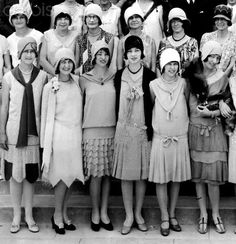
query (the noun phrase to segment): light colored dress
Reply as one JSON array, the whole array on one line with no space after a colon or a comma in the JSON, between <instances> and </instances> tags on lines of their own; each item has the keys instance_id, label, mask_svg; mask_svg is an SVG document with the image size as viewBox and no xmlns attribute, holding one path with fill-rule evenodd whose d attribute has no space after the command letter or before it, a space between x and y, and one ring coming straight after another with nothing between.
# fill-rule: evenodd
<instances>
[{"instance_id":1,"label":"light colored dress","mask_svg":"<svg viewBox=\"0 0 236 244\"><path fill-rule=\"evenodd\" d=\"M225 71L229 64L231 59L231 57L235 57L236 53L236 36L233 32L229 31L229 34L227 40L226 39L222 45L221 43L222 51L221 59L220 61L219 68ZM216 41L218 41L217 36L217 31L213 31L215 32L206 33L203 35L200 44L200 51L205 43L211 40Z\"/></svg>"},{"instance_id":2,"label":"light colored dress","mask_svg":"<svg viewBox=\"0 0 236 244\"><path fill-rule=\"evenodd\" d=\"M59 82L59 89L54 93L52 89L52 81L54 78L45 86L43 94L42 109L41 143L44 148L43 157L43 166L49 157L49 171L45 172L46 168L45 166L43 174L47 179L54 186L61 180L69 187L73 182L76 179L84 182L82 163L82 99L81 90L78 83L78 77L74 76L69 82ZM49 156L46 155L49 149L47 145L51 145L51 152ZM52 105L50 101L54 101Z\"/></svg>"},{"instance_id":3,"label":"light colored dress","mask_svg":"<svg viewBox=\"0 0 236 244\"><path fill-rule=\"evenodd\" d=\"M26 173L27 167L31 167L31 171L33 169L35 175L39 169L40 158L39 153L39 136L28 136L28 146L18 148L16 147L19 130L21 114L21 107L25 87L18 82L10 71L4 75L3 82L6 83L10 90L9 112L8 117L6 128L6 132L8 141L8 151L2 150L1 160L2 159L12 164L12 172L9 172L12 177L18 182L22 182L30 172ZM35 115L37 131L38 135L40 131L41 100L43 87L47 79L47 74L41 70L36 78L32 84L34 103ZM24 78L26 82L29 81L30 76L22 73ZM2 170L4 170L4 166L2 163Z\"/></svg>"},{"instance_id":4,"label":"light colored dress","mask_svg":"<svg viewBox=\"0 0 236 244\"><path fill-rule=\"evenodd\" d=\"M59 48L68 48L72 50L74 53L75 49L75 45L76 33L72 31L69 31L67 36L63 39L59 39L59 38L56 33L55 29L51 29L45 32L44 33L44 41L46 42L47 46L47 58L50 64L54 66L56 62L55 58L55 54Z\"/></svg>"},{"instance_id":5,"label":"light colored dress","mask_svg":"<svg viewBox=\"0 0 236 244\"><path fill-rule=\"evenodd\" d=\"M142 180L147 179L149 169L150 149L150 145L147 138L144 113L144 104L142 84L143 67L138 73L138 77L132 78L132 74L125 68L122 75L121 82L120 101L118 119L115 136L114 151L114 162L112 175L116 178L123 180Z\"/></svg>"},{"instance_id":6,"label":"light colored dress","mask_svg":"<svg viewBox=\"0 0 236 244\"><path fill-rule=\"evenodd\" d=\"M190 110L189 142L191 160L192 174L192 178L194 182L201 182L219 185L223 183L228 180L227 153L228 149L226 135L224 134L220 118L202 117L199 112L197 108L198 104L197 98L192 94L190 94L189 104ZM208 78L207 79L208 89L209 93L208 96L212 96L217 94L221 91L224 91L228 83L225 75L222 70L218 70L215 74ZM208 103L213 103L216 101L212 101Z\"/></svg>"},{"instance_id":7,"label":"light colored dress","mask_svg":"<svg viewBox=\"0 0 236 244\"><path fill-rule=\"evenodd\" d=\"M110 176L112 167L113 157L114 138L116 121L115 118L115 100L116 98L114 84L114 74L107 72L103 80L99 80L92 70L91 71L83 75L80 80L80 85L85 96L85 100L83 122L83 149L84 169L86 180L91 176L95 177Z\"/></svg>"},{"instance_id":8,"label":"light colored dress","mask_svg":"<svg viewBox=\"0 0 236 244\"><path fill-rule=\"evenodd\" d=\"M17 55L18 52L17 47L19 40L20 40L25 37L29 37L28 36L32 37L36 40L38 49L40 44L41 44L43 35L41 32L34 29L32 29L26 36L22 37L17 36L15 32L11 34L11 35L7 37L9 51L12 58L12 63L13 67L16 67L20 62ZM36 66L36 61L34 63Z\"/></svg>"},{"instance_id":9,"label":"light colored dress","mask_svg":"<svg viewBox=\"0 0 236 244\"><path fill-rule=\"evenodd\" d=\"M149 181L161 184L171 182L179 182L191 179L191 173L188 140L187 136L189 123L185 93L186 89L186 83L184 79L178 78L176 82L168 83L161 78L153 80L150 84L150 88L155 95L155 103L153 111L153 117L152 122L154 133L152 144L151 157L150 162Z\"/></svg>"},{"instance_id":10,"label":"light colored dress","mask_svg":"<svg viewBox=\"0 0 236 244\"><path fill-rule=\"evenodd\" d=\"M121 9L113 4L111 4L111 7L106 11L102 11L102 24L100 27L105 31L114 35L114 36L118 36L118 26L120 15Z\"/></svg>"},{"instance_id":11,"label":"light colored dress","mask_svg":"<svg viewBox=\"0 0 236 244\"><path fill-rule=\"evenodd\" d=\"M148 35L152 38L154 39L156 46L157 49L155 50L158 50L160 41L164 38L165 34L164 36L163 16L163 9L162 5L158 5L147 18L144 22L143 29L144 33ZM136 5L142 11L144 15L146 14L140 6L138 0L135 0L137 1L133 4Z\"/></svg>"},{"instance_id":12,"label":"light colored dress","mask_svg":"<svg viewBox=\"0 0 236 244\"><path fill-rule=\"evenodd\" d=\"M55 18L59 13L63 12L67 13L71 16L72 20L72 23L69 28L73 31L78 35L82 33L83 20L84 10L84 6L78 3L73 4L67 4L66 2L62 2L62 3L53 6L52 9L51 13L52 19L52 24L54 25Z\"/></svg>"},{"instance_id":13,"label":"light colored dress","mask_svg":"<svg viewBox=\"0 0 236 244\"><path fill-rule=\"evenodd\" d=\"M164 50L167 48L172 48L176 49L179 53L180 55L181 65L181 69L180 73L182 74L183 71L187 64L193 60L195 58L199 56L198 44L196 39L188 36L186 35L183 39L179 41L175 41L172 36L170 36L161 40L158 52L157 62L157 66L160 70L159 60L160 62L160 56L163 50Z\"/></svg>"}]
</instances>

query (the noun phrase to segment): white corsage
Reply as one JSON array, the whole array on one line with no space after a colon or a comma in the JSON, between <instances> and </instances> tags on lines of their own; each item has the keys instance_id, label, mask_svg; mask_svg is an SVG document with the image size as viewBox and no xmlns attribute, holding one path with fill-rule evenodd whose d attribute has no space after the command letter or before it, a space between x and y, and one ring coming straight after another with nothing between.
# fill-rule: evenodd
<instances>
[{"instance_id":1,"label":"white corsage","mask_svg":"<svg viewBox=\"0 0 236 244\"><path fill-rule=\"evenodd\" d=\"M127 94L127 99L131 100L135 99L139 99L144 94L141 88L139 87L132 87L128 93Z\"/></svg>"},{"instance_id":2,"label":"white corsage","mask_svg":"<svg viewBox=\"0 0 236 244\"><path fill-rule=\"evenodd\" d=\"M51 83L52 81L52 92L55 93L60 89L60 82L59 82L57 77L53 77L55 78L52 78Z\"/></svg>"}]
</instances>

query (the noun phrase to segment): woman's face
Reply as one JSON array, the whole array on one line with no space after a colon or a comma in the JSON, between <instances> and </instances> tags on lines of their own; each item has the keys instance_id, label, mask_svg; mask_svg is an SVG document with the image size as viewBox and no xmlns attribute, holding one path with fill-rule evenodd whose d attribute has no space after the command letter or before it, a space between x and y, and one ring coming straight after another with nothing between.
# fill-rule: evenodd
<instances>
[{"instance_id":1,"label":"woman's face","mask_svg":"<svg viewBox=\"0 0 236 244\"><path fill-rule=\"evenodd\" d=\"M171 78L174 78L176 75L179 69L179 63L175 61L174 61L167 63L164 67L164 74Z\"/></svg>"},{"instance_id":2,"label":"woman's face","mask_svg":"<svg viewBox=\"0 0 236 244\"><path fill-rule=\"evenodd\" d=\"M141 27L143 23L142 20L142 19L139 15L135 14L136 15L132 15L128 20L128 24L130 29L137 29Z\"/></svg>"},{"instance_id":3,"label":"woman's face","mask_svg":"<svg viewBox=\"0 0 236 244\"><path fill-rule=\"evenodd\" d=\"M107 65L109 61L109 57L110 59L109 55L105 50L101 49L97 52L96 57L96 64L103 67L107 66Z\"/></svg>"},{"instance_id":4,"label":"woman's face","mask_svg":"<svg viewBox=\"0 0 236 244\"><path fill-rule=\"evenodd\" d=\"M141 54L142 54L141 50L135 47L132 48L127 51L127 59L130 65L131 64L135 64L141 61Z\"/></svg>"},{"instance_id":5,"label":"woman's face","mask_svg":"<svg viewBox=\"0 0 236 244\"><path fill-rule=\"evenodd\" d=\"M179 18L175 18L171 20L171 26L172 30L174 33L178 33L184 31L183 24L183 23Z\"/></svg>"},{"instance_id":6,"label":"woman's face","mask_svg":"<svg viewBox=\"0 0 236 244\"><path fill-rule=\"evenodd\" d=\"M97 28L99 25L99 17L95 15L90 15L86 16L86 24L89 29Z\"/></svg>"},{"instance_id":7,"label":"woman's face","mask_svg":"<svg viewBox=\"0 0 236 244\"><path fill-rule=\"evenodd\" d=\"M29 65L33 64L34 61L36 57L35 50L36 49L33 49L31 45L27 45L24 49L22 53L21 54L21 62L23 62L25 64Z\"/></svg>"},{"instance_id":8,"label":"woman's face","mask_svg":"<svg viewBox=\"0 0 236 244\"><path fill-rule=\"evenodd\" d=\"M12 20L11 18L12 22L12 23L16 30L17 29L18 29L26 27L27 21L26 16L23 14L16 14L18 15L13 15Z\"/></svg>"},{"instance_id":9,"label":"woman's face","mask_svg":"<svg viewBox=\"0 0 236 244\"><path fill-rule=\"evenodd\" d=\"M65 30L67 30L70 24L70 21L68 17L61 17L63 18L59 18L56 23L56 29Z\"/></svg>"},{"instance_id":10,"label":"woman's face","mask_svg":"<svg viewBox=\"0 0 236 244\"><path fill-rule=\"evenodd\" d=\"M68 75L72 72L73 68L74 65L72 60L68 59L63 59L60 61L59 68L59 73L64 75Z\"/></svg>"},{"instance_id":11,"label":"woman's face","mask_svg":"<svg viewBox=\"0 0 236 244\"><path fill-rule=\"evenodd\" d=\"M218 31L219 30L224 30L228 28L228 21L226 19L222 18L215 18L215 25Z\"/></svg>"},{"instance_id":12,"label":"woman's face","mask_svg":"<svg viewBox=\"0 0 236 244\"><path fill-rule=\"evenodd\" d=\"M215 69L216 67L220 62L220 60L221 56L217 54L210 54L212 55L208 55L207 60L208 61L204 62L205 67L211 70Z\"/></svg>"}]
</instances>

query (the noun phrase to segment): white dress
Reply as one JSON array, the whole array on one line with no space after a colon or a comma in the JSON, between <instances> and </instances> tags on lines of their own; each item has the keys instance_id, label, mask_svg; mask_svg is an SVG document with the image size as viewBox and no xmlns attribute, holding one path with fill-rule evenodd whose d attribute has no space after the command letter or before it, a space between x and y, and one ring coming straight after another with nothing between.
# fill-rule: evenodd
<instances>
[{"instance_id":1,"label":"white dress","mask_svg":"<svg viewBox=\"0 0 236 244\"><path fill-rule=\"evenodd\" d=\"M21 40L23 37L21 37L17 36L15 32L8 36L7 38L9 51L12 58L12 63L13 67L16 67L19 63L20 61L17 56L17 47L19 40ZM42 41L43 34L39 31L35 29L33 29L25 36L24 37L28 37L28 36L32 37L36 40L38 48ZM34 63L36 66L36 61Z\"/></svg>"},{"instance_id":2,"label":"white dress","mask_svg":"<svg viewBox=\"0 0 236 244\"><path fill-rule=\"evenodd\" d=\"M60 82L60 86L59 89L56 93L56 104L55 108L54 123L52 137L52 150L50 159L49 170L48 174L44 174L52 185L54 186L61 180L69 187L73 182L76 178L84 183L83 169L82 164L82 98L81 91L78 85L74 81L69 82ZM47 128L47 123L50 123L47 118L46 126ZM45 139L47 135L45 132ZM46 138L44 142L45 144Z\"/></svg>"}]
</instances>

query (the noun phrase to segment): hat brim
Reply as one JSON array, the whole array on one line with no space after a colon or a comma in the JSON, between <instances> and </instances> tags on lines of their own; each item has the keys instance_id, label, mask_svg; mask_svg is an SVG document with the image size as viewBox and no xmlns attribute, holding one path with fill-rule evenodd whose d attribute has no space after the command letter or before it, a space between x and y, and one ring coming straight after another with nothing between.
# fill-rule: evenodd
<instances>
[{"instance_id":1,"label":"hat brim","mask_svg":"<svg viewBox=\"0 0 236 244\"><path fill-rule=\"evenodd\" d=\"M227 17L224 15L218 14L219 15L215 15L213 18L213 19L218 18L222 18L228 21L230 26L231 25L232 25L231 19Z\"/></svg>"}]
</instances>

